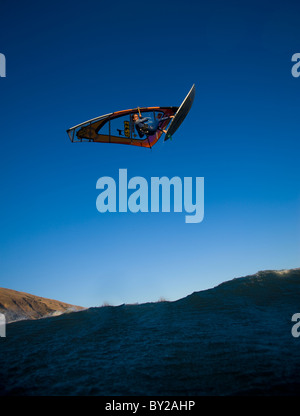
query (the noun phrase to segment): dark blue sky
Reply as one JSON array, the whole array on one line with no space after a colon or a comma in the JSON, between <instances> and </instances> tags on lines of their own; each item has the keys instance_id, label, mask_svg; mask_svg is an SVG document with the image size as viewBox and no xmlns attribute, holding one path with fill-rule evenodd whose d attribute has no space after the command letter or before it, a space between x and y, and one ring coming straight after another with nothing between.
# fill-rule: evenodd
<instances>
[{"instance_id":1,"label":"dark blue sky","mask_svg":"<svg viewBox=\"0 0 300 416\"><path fill-rule=\"evenodd\" d=\"M0 78L1 110L1 185L0 286L88 306L97 306L105 301L113 303L155 301L161 296L173 300L232 278L265 269L299 267L299 142L300 78L291 77L292 55L300 51L299 17L300 5L295 1L166 1L138 2L62 1L1 2L0 52L5 54L7 62L7 78ZM185 224L184 213L100 214L96 209L96 180L102 176L118 177L119 168L128 168L128 178L139 175L150 181L151 176L205 177L205 218L201 224ZM127 146L91 143L71 144L66 133L67 128L91 118L114 111L141 106L179 105L194 82L197 95L190 113L171 143L159 141L152 150Z\"/></svg>"}]
</instances>

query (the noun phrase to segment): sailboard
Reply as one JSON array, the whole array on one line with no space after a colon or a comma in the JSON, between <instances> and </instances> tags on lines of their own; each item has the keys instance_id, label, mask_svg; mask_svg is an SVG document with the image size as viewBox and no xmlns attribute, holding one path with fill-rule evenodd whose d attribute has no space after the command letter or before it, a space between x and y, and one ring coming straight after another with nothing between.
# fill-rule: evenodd
<instances>
[{"instance_id":1,"label":"sailboard","mask_svg":"<svg viewBox=\"0 0 300 416\"><path fill-rule=\"evenodd\" d=\"M175 114L175 115L170 124L165 135L164 141L165 141L171 138L180 126L186 117L190 110L192 106L195 96L195 84L194 84L187 95Z\"/></svg>"}]
</instances>

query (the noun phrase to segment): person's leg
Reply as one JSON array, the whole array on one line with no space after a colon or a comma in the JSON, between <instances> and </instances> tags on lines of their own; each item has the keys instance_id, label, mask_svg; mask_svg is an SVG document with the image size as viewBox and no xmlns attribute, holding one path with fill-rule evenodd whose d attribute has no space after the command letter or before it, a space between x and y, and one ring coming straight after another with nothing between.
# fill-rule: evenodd
<instances>
[{"instance_id":1,"label":"person's leg","mask_svg":"<svg viewBox=\"0 0 300 416\"><path fill-rule=\"evenodd\" d=\"M147 128L149 132L154 133L157 131L160 121L161 120L155 120L151 122L151 124L149 123Z\"/></svg>"},{"instance_id":2,"label":"person's leg","mask_svg":"<svg viewBox=\"0 0 300 416\"><path fill-rule=\"evenodd\" d=\"M161 129L159 125L164 121L167 120L174 118L173 114L172 116L170 116L164 117L158 120L159 121L158 126L158 128L157 129L165 133L168 131L164 129Z\"/></svg>"},{"instance_id":3,"label":"person's leg","mask_svg":"<svg viewBox=\"0 0 300 416\"><path fill-rule=\"evenodd\" d=\"M159 130L165 133L166 133L166 130L160 128L160 124L166 120L168 120L174 117L175 116L167 116L169 117L164 117L160 119L156 119L150 123L148 125L147 130L148 130L146 134L149 136L153 134L155 134L156 131Z\"/></svg>"}]
</instances>

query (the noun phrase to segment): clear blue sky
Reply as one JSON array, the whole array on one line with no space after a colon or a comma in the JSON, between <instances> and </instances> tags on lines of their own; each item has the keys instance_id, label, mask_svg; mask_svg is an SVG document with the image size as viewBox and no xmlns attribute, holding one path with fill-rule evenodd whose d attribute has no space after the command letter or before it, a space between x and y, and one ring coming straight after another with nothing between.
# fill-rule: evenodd
<instances>
[{"instance_id":1,"label":"clear blue sky","mask_svg":"<svg viewBox=\"0 0 300 416\"><path fill-rule=\"evenodd\" d=\"M298 267L300 242L299 151L300 78L293 78L291 56L300 51L299 17L300 7L299 1L153 1L144 3L139 1L29 1L24 2L2 1L0 21L0 52L5 54L7 62L7 78L0 78L1 197L0 216L0 286L85 306L97 306L107 301L115 305L122 303L156 301L162 296L169 300L175 300L196 291L209 288L225 280L262 270ZM117 178L119 168L127 168L129 177L142 176L149 180L153 176L205 177L205 218L201 224L185 224L184 213L100 214L96 209L96 182L101 175ZM197 95L190 113L171 143L159 141L152 150L129 146L89 143L71 144L65 130L85 120L110 112L140 106L179 105L194 82Z\"/></svg>"}]
</instances>

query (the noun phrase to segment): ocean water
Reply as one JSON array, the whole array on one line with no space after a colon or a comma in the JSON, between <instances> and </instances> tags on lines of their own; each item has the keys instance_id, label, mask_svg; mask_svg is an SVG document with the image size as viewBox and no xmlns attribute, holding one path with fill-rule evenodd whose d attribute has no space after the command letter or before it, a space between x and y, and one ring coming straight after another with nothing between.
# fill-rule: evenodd
<instances>
[{"instance_id":1,"label":"ocean water","mask_svg":"<svg viewBox=\"0 0 300 416\"><path fill-rule=\"evenodd\" d=\"M300 338L292 336L291 330L295 322L290 321L293 315L300 312L300 268L285 273L261 272L252 276L231 280L212 289L196 293L177 301L94 308L34 321L21 321L7 325L6 338L0 338L0 395L52 395L159 396L296 395L300 394Z\"/></svg>"}]
</instances>

